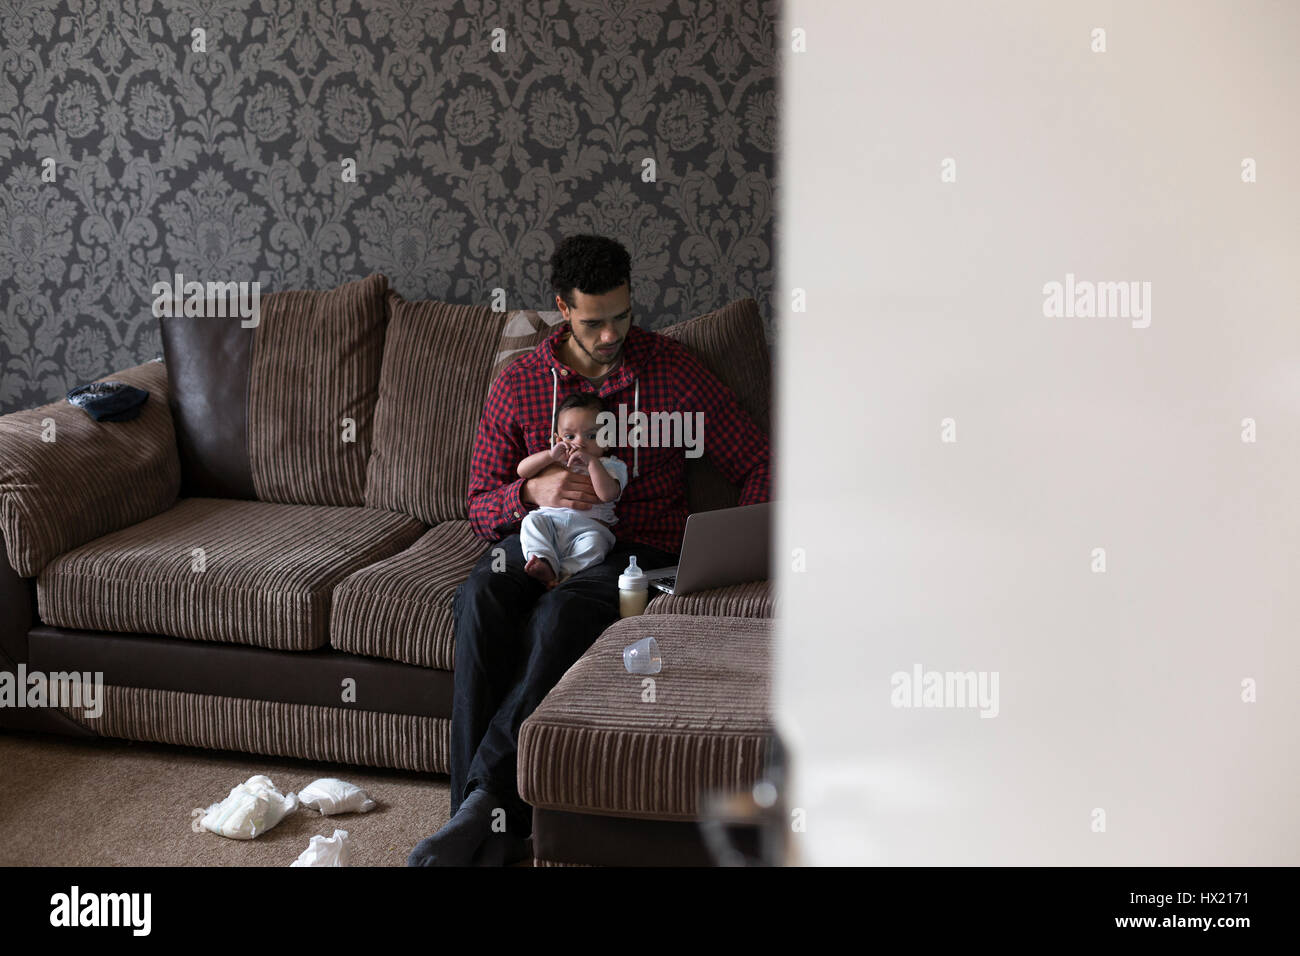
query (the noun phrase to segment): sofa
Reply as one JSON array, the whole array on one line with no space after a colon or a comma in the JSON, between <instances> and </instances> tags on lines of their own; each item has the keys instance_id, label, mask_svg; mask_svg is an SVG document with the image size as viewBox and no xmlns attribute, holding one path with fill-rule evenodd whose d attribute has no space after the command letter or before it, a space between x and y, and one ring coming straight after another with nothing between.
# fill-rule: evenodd
<instances>
[{"instance_id":1,"label":"sofa","mask_svg":"<svg viewBox=\"0 0 1300 956\"><path fill-rule=\"evenodd\" d=\"M63 400L0 418L0 671L103 673L102 713L92 717L77 702L42 708L0 708L0 727L128 739L447 774L454 654L452 604L457 588L490 543L475 536L467 517L468 463L477 420L493 377L553 331L560 313L405 300L378 274L326 291L286 291L262 296L259 322L183 316L159 319L163 358L105 376L149 392L137 419L102 423ZM756 302L746 298L667 329L724 382L762 429L769 428L770 366ZM718 643L774 613L771 591L763 582L651 601L644 624L619 621L620 635L666 622ZM705 458L689 462L687 495L691 511L734 505L739 494ZM521 748L521 781L541 779L563 741L540 735ZM761 747L748 751L742 773L713 774L678 766L678 773L740 785L760 771ZM574 805L539 792L531 794L555 808ZM718 756L703 746L692 759L706 763ZM683 821L682 804L664 819ZM718 627L709 618L743 623Z\"/></svg>"}]
</instances>

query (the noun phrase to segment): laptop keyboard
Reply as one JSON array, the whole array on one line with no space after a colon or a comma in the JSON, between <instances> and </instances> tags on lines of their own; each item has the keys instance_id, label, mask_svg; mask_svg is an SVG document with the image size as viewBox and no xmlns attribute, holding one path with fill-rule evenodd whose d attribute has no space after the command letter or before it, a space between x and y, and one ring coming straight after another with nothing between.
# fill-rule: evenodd
<instances>
[{"instance_id":1,"label":"laptop keyboard","mask_svg":"<svg viewBox=\"0 0 1300 956\"><path fill-rule=\"evenodd\" d=\"M669 576L657 579L652 582L655 586L667 593L672 594L675 589L676 584L676 580L675 576Z\"/></svg>"}]
</instances>

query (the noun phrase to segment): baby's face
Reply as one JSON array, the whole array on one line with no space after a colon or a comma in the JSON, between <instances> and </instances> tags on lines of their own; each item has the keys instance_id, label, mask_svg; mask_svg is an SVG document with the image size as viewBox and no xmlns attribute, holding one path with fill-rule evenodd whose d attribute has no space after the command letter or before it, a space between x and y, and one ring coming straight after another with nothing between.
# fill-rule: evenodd
<instances>
[{"instance_id":1,"label":"baby's face","mask_svg":"<svg viewBox=\"0 0 1300 956\"><path fill-rule=\"evenodd\" d=\"M558 418L558 429L559 439L571 449L581 451L593 457L603 457L604 450L597 441L598 428L597 421L597 412L592 409L570 408L561 413Z\"/></svg>"}]
</instances>

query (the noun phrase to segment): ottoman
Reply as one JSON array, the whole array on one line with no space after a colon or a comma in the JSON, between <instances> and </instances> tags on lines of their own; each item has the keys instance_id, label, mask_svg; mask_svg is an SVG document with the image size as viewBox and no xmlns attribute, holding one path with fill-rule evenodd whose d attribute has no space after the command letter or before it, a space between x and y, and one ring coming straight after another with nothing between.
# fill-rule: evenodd
<instances>
[{"instance_id":1,"label":"ottoman","mask_svg":"<svg viewBox=\"0 0 1300 956\"><path fill-rule=\"evenodd\" d=\"M536 865L711 865L698 825L702 800L710 792L751 790L771 756L776 737L770 717L771 619L657 614L620 620L605 631L520 726L517 764L519 793L533 808L533 844ZM628 674L622 662L622 648L649 635L657 641L664 664L659 675Z\"/></svg>"}]
</instances>

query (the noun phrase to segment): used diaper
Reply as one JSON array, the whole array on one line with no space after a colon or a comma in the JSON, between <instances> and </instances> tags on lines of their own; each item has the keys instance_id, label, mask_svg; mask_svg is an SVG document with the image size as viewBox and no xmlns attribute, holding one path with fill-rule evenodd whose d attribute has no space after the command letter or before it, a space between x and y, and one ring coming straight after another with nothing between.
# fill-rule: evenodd
<instances>
[{"instance_id":1,"label":"used diaper","mask_svg":"<svg viewBox=\"0 0 1300 956\"><path fill-rule=\"evenodd\" d=\"M281 794L266 775L256 775L232 789L226 799L211 806L200 822L205 829L231 839L254 839L277 825L284 816L298 807L300 799L293 793Z\"/></svg>"},{"instance_id":2,"label":"used diaper","mask_svg":"<svg viewBox=\"0 0 1300 956\"><path fill-rule=\"evenodd\" d=\"M376 802L363 790L355 785L336 778L322 778L314 781L300 791L298 797L302 805L318 810L324 815L330 815L351 812L368 812L376 806Z\"/></svg>"},{"instance_id":3,"label":"used diaper","mask_svg":"<svg viewBox=\"0 0 1300 956\"><path fill-rule=\"evenodd\" d=\"M308 848L289 866L294 867L323 867L330 866L339 867L348 865L350 857L350 845L348 841L348 831L336 829L331 837L320 835L312 836Z\"/></svg>"}]
</instances>

